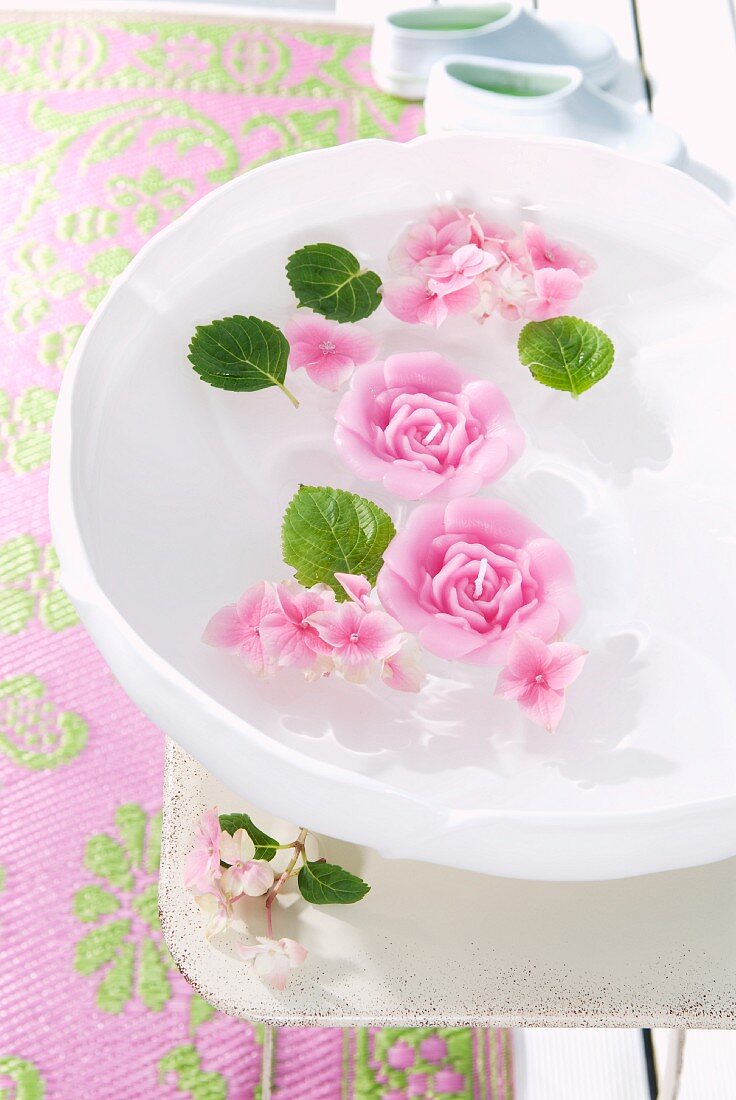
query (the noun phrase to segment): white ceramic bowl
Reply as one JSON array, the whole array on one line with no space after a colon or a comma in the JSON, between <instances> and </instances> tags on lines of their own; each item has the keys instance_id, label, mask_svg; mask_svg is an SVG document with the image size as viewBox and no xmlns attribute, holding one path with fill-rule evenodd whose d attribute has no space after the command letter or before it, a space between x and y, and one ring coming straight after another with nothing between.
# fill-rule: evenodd
<instances>
[{"instance_id":1,"label":"white ceramic bowl","mask_svg":"<svg viewBox=\"0 0 736 1100\"><path fill-rule=\"evenodd\" d=\"M726 208L687 176L580 143L454 135L402 145L367 141L287 159L245 175L207 197L141 251L88 326L66 375L54 427L51 490L52 522L65 585L91 634L124 688L150 717L235 791L283 817L384 853L529 879L597 879L645 873L720 859L736 852L736 701L734 697L734 371L730 325L733 313L736 228ZM285 577L279 550L280 515L300 480L362 490L401 518L407 509L343 470L331 444L333 398L293 375L303 406L296 412L277 390L232 395L204 386L186 360L193 325L240 311L284 323L295 306L283 271L287 255L302 244L322 240L343 244L383 274L389 247L406 222L437 201L453 200L516 219L525 209L553 232L591 250L600 265L574 308L610 333L618 351L610 377L577 401L536 384L515 357L517 326L495 318L482 328L466 317L433 332L399 324L381 308L368 322L386 351L432 347L496 381L511 399L529 441L523 458L494 489L563 543L575 562L585 612L570 638L592 651L554 738L523 720L512 705L493 699L489 675L432 660L430 684L419 698L330 680L307 686L297 673L258 682L233 659L199 642L208 615L257 579Z\"/></svg>"}]
</instances>

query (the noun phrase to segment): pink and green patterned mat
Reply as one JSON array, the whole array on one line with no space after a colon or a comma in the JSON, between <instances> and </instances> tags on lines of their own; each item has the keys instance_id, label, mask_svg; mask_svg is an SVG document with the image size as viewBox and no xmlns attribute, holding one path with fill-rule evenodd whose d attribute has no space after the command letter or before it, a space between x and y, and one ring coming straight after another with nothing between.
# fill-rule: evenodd
<instances>
[{"instance_id":1,"label":"pink and green patterned mat","mask_svg":"<svg viewBox=\"0 0 736 1100\"><path fill-rule=\"evenodd\" d=\"M411 138L421 127L421 110L376 92L368 75L366 33L311 24L91 16L16 16L0 20L0 285L0 779L0 1099L5 1100L225 1100L322 1098L326 1100L511 1097L508 1033L449 1030L285 1030L276 1034L216 1012L196 996L169 960L157 922L157 878L163 758L162 735L133 708L98 655L59 586L46 502L51 419L66 362L83 326L115 277L150 236L218 183L278 156L362 137Z\"/></svg>"}]
</instances>

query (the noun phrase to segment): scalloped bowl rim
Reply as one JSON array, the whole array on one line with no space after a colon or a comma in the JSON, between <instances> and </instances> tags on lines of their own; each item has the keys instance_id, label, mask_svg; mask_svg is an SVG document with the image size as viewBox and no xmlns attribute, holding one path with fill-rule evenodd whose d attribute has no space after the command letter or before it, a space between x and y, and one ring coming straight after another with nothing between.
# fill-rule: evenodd
<instances>
[{"instance_id":1,"label":"scalloped bowl rim","mask_svg":"<svg viewBox=\"0 0 736 1100\"><path fill-rule=\"evenodd\" d=\"M249 186L251 179L291 170L294 162L338 160L362 150L402 157L425 144L460 144L466 141L522 147L553 146L614 164L621 162L709 203L736 227L734 215L718 197L683 172L576 139L529 138L456 133L437 136L424 135L405 143L370 138L325 149L308 151L268 163L231 180L203 196L182 215L148 240L113 284L85 328L67 364L53 423L49 491L52 537L60 562L62 582L90 635L133 702L168 734L196 757L200 755L160 713L139 677L153 674L205 719L210 718L296 774L330 785L349 786L370 795L396 797L405 803L414 801L406 793L335 764L320 761L282 745L211 697L146 642L106 595L88 555L79 523L74 474L77 446L73 418L88 347L123 287L132 284L151 256L165 249L171 240L186 233L190 223L232 191ZM574 861L570 872L548 873L544 854L536 862L536 869L521 878L579 880L626 877L693 865L687 857L662 861L643 853L637 858L636 825L652 824L660 836L674 821L702 813L721 829L730 817L733 839L711 845L711 854L697 862L713 862L736 853L736 794L707 800L682 802L663 807L630 811L572 812L548 810L533 811L490 808L472 814L472 826L492 822L502 843L506 825L518 836L518 829L529 829L528 841L539 842L539 820L556 829L557 844L585 830L592 849L596 837L622 840L628 828L634 829L622 860L615 860L601 873L591 873L584 861ZM316 798L312 818L316 830L377 849L387 857L424 859L421 851L376 835L375 822L363 822L355 812L351 821L338 827ZM423 844L460 834L465 823L452 821L451 814L438 816L432 826L408 835ZM267 810L288 819L295 814L287 793L269 795ZM519 877L512 865L499 852L482 871L509 877ZM264 788L257 782L242 787L258 803ZM232 774L208 760L206 766L232 785ZM474 870L459 855L451 864ZM130 658L136 666L132 672L126 665Z\"/></svg>"}]
</instances>

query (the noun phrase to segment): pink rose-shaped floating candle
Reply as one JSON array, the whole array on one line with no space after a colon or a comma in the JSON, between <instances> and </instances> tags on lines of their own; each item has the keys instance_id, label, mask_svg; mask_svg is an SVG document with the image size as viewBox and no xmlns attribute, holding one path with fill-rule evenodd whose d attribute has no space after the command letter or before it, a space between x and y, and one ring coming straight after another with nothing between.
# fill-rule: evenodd
<instances>
[{"instance_id":1,"label":"pink rose-shaped floating candle","mask_svg":"<svg viewBox=\"0 0 736 1100\"><path fill-rule=\"evenodd\" d=\"M376 341L368 331L357 325L339 323L305 311L296 315L286 326L284 332L290 346L289 365L294 370L304 368L312 381L331 391L336 391L350 376L356 367L373 359L377 350Z\"/></svg>"},{"instance_id":2,"label":"pink rose-shaped floating candle","mask_svg":"<svg viewBox=\"0 0 736 1100\"><path fill-rule=\"evenodd\" d=\"M366 365L356 373L336 412L335 443L344 462L362 479L382 482L387 490L405 499L447 498L473 494L483 485L499 478L518 457L525 441L507 399L492 382L474 377L433 352L394 354L383 362Z\"/></svg>"},{"instance_id":3,"label":"pink rose-shaped floating candle","mask_svg":"<svg viewBox=\"0 0 736 1100\"><path fill-rule=\"evenodd\" d=\"M528 519L500 500L463 498L445 505L429 504L417 509L387 548L377 586L382 605L407 631L414 632L425 649L447 660L456 659L479 665L504 665L512 640L519 629L546 642L568 629L580 613L572 563L562 547Z\"/></svg>"}]
</instances>

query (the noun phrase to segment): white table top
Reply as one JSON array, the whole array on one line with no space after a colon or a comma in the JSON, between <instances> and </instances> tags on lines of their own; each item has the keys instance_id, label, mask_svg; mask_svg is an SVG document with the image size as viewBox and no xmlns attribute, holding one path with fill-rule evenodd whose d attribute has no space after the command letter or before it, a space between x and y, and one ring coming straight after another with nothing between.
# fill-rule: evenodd
<instances>
[{"instance_id":1,"label":"white table top","mask_svg":"<svg viewBox=\"0 0 736 1100\"><path fill-rule=\"evenodd\" d=\"M235 796L171 741L167 745L160 897L163 932L177 964L207 1000L231 1014L276 1024L447 1026L581 1026L736 1027L736 954L732 948L736 917L736 858L703 868L604 883L569 884L537 883L494 878L411 862L385 860L370 850L322 838L320 853L361 875L373 888L356 906L308 907L294 891L275 917L280 934L295 937L312 951L308 966L294 974L286 993L274 995L235 954L236 935L226 934L211 945L205 941L196 904L182 886L183 865L199 814L215 805L223 812L246 810L261 827L285 841L297 832Z\"/></svg>"}]
</instances>

